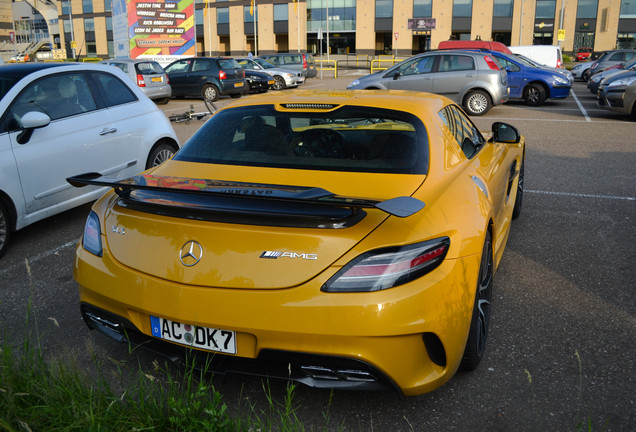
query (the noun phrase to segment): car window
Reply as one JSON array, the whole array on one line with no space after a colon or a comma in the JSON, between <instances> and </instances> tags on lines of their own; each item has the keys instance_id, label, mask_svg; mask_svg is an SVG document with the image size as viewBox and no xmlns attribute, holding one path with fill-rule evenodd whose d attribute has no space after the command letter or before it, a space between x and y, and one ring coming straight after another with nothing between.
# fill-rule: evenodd
<instances>
[{"instance_id":1,"label":"car window","mask_svg":"<svg viewBox=\"0 0 636 432\"><path fill-rule=\"evenodd\" d=\"M4 97L7 92L19 81L19 77L0 77L0 100Z\"/></svg>"},{"instance_id":2,"label":"car window","mask_svg":"<svg viewBox=\"0 0 636 432\"><path fill-rule=\"evenodd\" d=\"M454 105L449 105L440 110L438 113L443 122L455 138L459 146L468 159L476 154L479 149L485 142L484 138L477 128L463 111L458 107Z\"/></svg>"},{"instance_id":3,"label":"car window","mask_svg":"<svg viewBox=\"0 0 636 432\"><path fill-rule=\"evenodd\" d=\"M165 73L184 73L188 72L190 65L192 62L191 58L186 60L184 60L173 63L166 67L165 71L167 72Z\"/></svg>"},{"instance_id":4,"label":"car window","mask_svg":"<svg viewBox=\"0 0 636 432\"><path fill-rule=\"evenodd\" d=\"M135 68L137 73L145 75L150 75L163 74L164 72L163 68L159 64L155 62L141 62L135 64Z\"/></svg>"},{"instance_id":5,"label":"car window","mask_svg":"<svg viewBox=\"0 0 636 432\"><path fill-rule=\"evenodd\" d=\"M242 67L243 69L254 70L259 69L254 62L251 61L246 59L242 59L237 62L241 68Z\"/></svg>"},{"instance_id":6,"label":"car window","mask_svg":"<svg viewBox=\"0 0 636 432\"><path fill-rule=\"evenodd\" d=\"M231 59L222 59L218 61L218 62L221 69L237 69L241 67L235 60Z\"/></svg>"},{"instance_id":7,"label":"car window","mask_svg":"<svg viewBox=\"0 0 636 432\"><path fill-rule=\"evenodd\" d=\"M59 119L95 110L97 106L83 73L72 73L70 74L57 74L43 78L27 86L15 100L10 110L10 114L18 123L14 127L19 125L21 117L28 112L37 111L46 114L53 120Z\"/></svg>"},{"instance_id":8,"label":"car window","mask_svg":"<svg viewBox=\"0 0 636 432\"><path fill-rule=\"evenodd\" d=\"M470 70L475 69L474 61L473 57L469 56L461 55L443 55L439 67L439 71L443 72L450 71L455 71Z\"/></svg>"},{"instance_id":9,"label":"car window","mask_svg":"<svg viewBox=\"0 0 636 432\"><path fill-rule=\"evenodd\" d=\"M123 72L128 73L128 64L126 63L116 62L112 62L109 64L117 67L120 68Z\"/></svg>"},{"instance_id":10,"label":"car window","mask_svg":"<svg viewBox=\"0 0 636 432\"><path fill-rule=\"evenodd\" d=\"M208 59L194 59L192 67L192 72L206 71L211 69L212 68L211 63Z\"/></svg>"},{"instance_id":11,"label":"car window","mask_svg":"<svg viewBox=\"0 0 636 432\"><path fill-rule=\"evenodd\" d=\"M431 72L436 57L432 56L421 58L417 58L410 61L405 62L399 69L401 75L411 75L427 73Z\"/></svg>"},{"instance_id":12,"label":"car window","mask_svg":"<svg viewBox=\"0 0 636 432\"><path fill-rule=\"evenodd\" d=\"M95 77L100 83L104 91L104 99L107 106L115 106L137 101L137 98L131 89L114 75L103 73L95 73Z\"/></svg>"},{"instance_id":13,"label":"car window","mask_svg":"<svg viewBox=\"0 0 636 432\"><path fill-rule=\"evenodd\" d=\"M343 107L336 110L316 111L277 111L275 106L260 105L225 109L212 116L178 153L176 160L203 163L316 170L414 174L425 174L428 167L428 136L425 127L417 117L401 111L364 107Z\"/></svg>"},{"instance_id":14,"label":"car window","mask_svg":"<svg viewBox=\"0 0 636 432\"><path fill-rule=\"evenodd\" d=\"M516 72L521 70L521 69L518 65L507 59L503 57L495 56L497 62L504 68L509 67L511 71Z\"/></svg>"}]
</instances>

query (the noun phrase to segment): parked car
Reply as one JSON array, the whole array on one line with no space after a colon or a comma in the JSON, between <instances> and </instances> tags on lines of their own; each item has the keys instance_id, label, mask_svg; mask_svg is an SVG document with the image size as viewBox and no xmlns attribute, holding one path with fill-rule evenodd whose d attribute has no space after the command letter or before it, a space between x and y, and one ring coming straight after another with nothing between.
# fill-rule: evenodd
<instances>
[{"instance_id":1,"label":"parked car","mask_svg":"<svg viewBox=\"0 0 636 432\"><path fill-rule=\"evenodd\" d=\"M503 53L513 54L507 46L500 42L493 41L471 40L446 40L448 41L443 41L438 44L438 49L451 49L456 50L479 49L484 49L505 52Z\"/></svg>"},{"instance_id":2,"label":"parked car","mask_svg":"<svg viewBox=\"0 0 636 432\"><path fill-rule=\"evenodd\" d=\"M433 390L452 378L457 369L477 369L487 346L494 276L514 219L520 215L523 195L525 140L513 126L496 121L485 137L460 107L445 97L420 92L392 91L383 92L311 90L240 100L216 112L171 160L151 171L125 180L79 176L68 180L77 186L88 184L115 188L94 204L76 252L74 276L78 284L80 309L88 327L116 340L145 347L174 359L202 353L211 372L240 372L300 382L317 388L394 389L406 397Z\"/></svg>"},{"instance_id":3,"label":"parked car","mask_svg":"<svg viewBox=\"0 0 636 432\"><path fill-rule=\"evenodd\" d=\"M553 68L562 68L563 66L562 52L559 46L549 45L529 45L525 46L510 46L509 49L516 54L521 54L545 66Z\"/></svg>"},{"instance_id":4,"label":"parked car","mask_svg":"<svg viewBox=\"0 0 636 432\"><path fill-rule=\"evenodd\" d=\"M378 72L356 79L348 85L347 89L391 89L412 90L435 93L445 95L463 106L467 113L471 115L482 115L488 112L492 107L508 101L508 85L507 74L490 54L477 51L447 51L439 50L414 56L383 71Z\"/></svg>"},{"instance_id":5,"label":"parked car","mask_svg":"<svg viewBox=\"0 0 636 432\"><path fill-rule=\"evenodd\" d=\"M610 66L628 61L636 57L636 49L623 49L617 50L607 51L602 55L591 65L590 70L590 76L595 74L601 72Z\"/></svg>"},{"instance_id":6,"label":"parked car","mask_svg":"<svg viewBox=\"0 0 636 432\"><path fill-rule=\"evenodd\" d=\"M581 47L576 50L576 60L579 61L585 61L589 60L591 55L593 51L593 48L587 47Z\"/></svg>"},{"instance_id":7,"label":"parked car","mask_svg":"<svg viewBox=\"0 0 636 432\"><path fill-rule=\"evenodd\" d=\"M605 80L599 88L598 93L598 106L605 109L629 115L631 116L632 120L636 121L636 71L631 70L629 71L624 71Z\"/></svg>"},{"instance_id":8,"label":"parked car","mask_svg":"<svg viewBox=\"0 0 636 432\"><path fill-rule=\"evenodd\" d=\"M274 78L270 75L266 73L253 70L244 69L246 81L245 94L250 93L263 93L267 91L274 86L275 82Z\"/></svg>"},{"instance_id":9,"label":"parked car","mask_svg":"<svg viewBox=\"0 0 636 432\"><path fill-rule=\"evenodd\" d=\"M215 57L193 57L175 61L164 68L169 78L174 97L200 97L215 102L221 95L228 95L236 99L243 94L245 86L245 74L236 61L231 58Z\"/></svg>"},{"instance_id":10,"label":"parked car","mask_svg":"<svg viewBox=\"0 0 636 432\"><path fill-rule=\"evenodd\" d=\"M66 181L67 177L89 171L115 177L128 177L167 160L179 149L179 141L170 123L164 114L120 69L105 65L84 63L42 63L7 64L0 69L0 207L0 256L5 252L12 232L50 216L96 199L105 190L92 187L83 189L72 188Z\"/></svg>"},{"instance_id":11,"label":"parked car","mask_svg":"<svg viewBox=\"0 0 636 432\"><path fill-rule=\"evenodd\" d=\"M169 82L168 77L164 70L158 62L144 59L112 59L102 61L102 63L118 67L152 100L159 104L164 104L168 103L172 94L172 89Z\"/></svg>"},{"instance_id":12,"label":"parked car","mask_svg":"<svg viewBox=\"0 0 636 432\"><path fill-rule=\"evenodd\" d=\"M607 67L604 71L593 75L589 80L587 86L592 94L596 95L599 87L602 81L623 72L627 70L636 70L636 58L634 58L630 61Z\"/></svg>"},{"instance_id":13,"label":"parked car","mask_svg":"<svg viewBox=\"0 0 636 432\"><path fill-rule=\"evenodd\" d=\"M522 59L514 55L510 55L500 52L490 51L490 53L496 60L500 64L505 67L508 73L508 82L511 99L524 99L527 105L532 106L541 106L547 98L557 99L566 98L569 94L571 87L571 83L563 74L542 68L536 67Z\"/></svg>"},{"instance_id":14,"label":"parked car","mask_svg":"<svg viewBox=\"0 0 636 432\"><path fill-rule=\"evenodd\" d=\"M268 54L260 55L261 58L276 66L298 71L302 72L306 78L317 77L317 71L312 54L306 53L276 53L274 54Z\"/></svg>"},{"instance_id":15,"label":"parked car","mask_svg":"<svg viewBox=\"0 0 636 432\"><path fill-rule=\"evenodd\" d=\"M267 73L274 77L275 81L273 88L275 90L281 90L287 88L297 87L306 81L302 72L296 71L290 69L278 67L261 58L249 58L237 58L236 60L241 67L246 70L249 69Z\"/></svg>"},{"instance_id":16,"label":"parked car","mask_svg":"<svg viewBox=\"0 0 636 432\"><path fill-rule=\"evenodd\" d=\"M585 81L589 79L590 75L590 71L589 70L592 65L592 62L587 62L585 63L577 64L572 68L571 72L574 78L579 78Z\"/></svg>"},{"instance_id":17,"label":"parked car","mask_svg":"<svg viewBox=\"0 0 636 432\"><path fill-rule=\"evenodd\" d=\"M521 54L514 54L515 56L520 58L524 60L531 65L535 67L550 71L554 73L559 73L566 77L571 84L574 82L574 77L572 73L568 70L564 68L556 68L543 65Z\"/></svg>"}]
</instances>

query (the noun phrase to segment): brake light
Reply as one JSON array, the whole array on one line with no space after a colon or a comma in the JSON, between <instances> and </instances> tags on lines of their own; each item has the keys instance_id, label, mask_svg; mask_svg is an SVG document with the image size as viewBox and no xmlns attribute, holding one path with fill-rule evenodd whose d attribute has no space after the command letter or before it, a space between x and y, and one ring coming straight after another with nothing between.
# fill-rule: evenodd
<instances>
[{"instance_id":1,"label":"brake light","mask_svg":"<svg viewBox=\"0 0 636 432\"><path fill-rule=\"evenodd\" d=\"M562 63L561 59L558 59L557 62L557 68L562 68Z\"/></svg>"},{"instance_id":2,"label":"brake light","mask_svg":"<svg viewBox=\"0 0 636 432\"><path fill-rule=\"evenodd\" d=\"M227 78L227 74L222 70L220 70L219 73L219 79L222 80L228 79Z\"/></svg>"},{"instance_id":3,"label":"brake light","mask_svg":"<svg viewBox=\"0 0 636 432\"><path fill-rule=\"evenodd\" d=\"M304 54L302 55L303 61L303 69L305 69L305 71L308 67L306 59L306 55Z\"/></svg>"},{"instance_id":4,"label":"brake light","mask_svg":"<svg viewBox=\"0 0 636 432\"><path fill-rule=\"evenodd\" d=\"M137 85L140 87L145 87L145 81L142 74L138 74L137 77Z\"/></svg>"},{"instance_id":5,"label":"brake light","mask_svg":"<svg viewBox=\"0 0 636 432\"><path fill-rule=\"evenodd\" d=\"M438 267L444 260L450 245L450 240L447 236L442 238L402 247L382 249L363 254L345 266L324 284L321 290L328 292L366 292L382 290L402 285L418 278Z\"/></svg>"},{"instance_id":6,"label":"brake light","mask_svg":"<svg viewBox=\"0 0 636 432\"><path fill-rule=\"evenodd\" d=\"M500 70L500 68L498 64L489 56L485 55L487 56L484 56L484 59L491 70Z\"/></svg>"}]
</instances>

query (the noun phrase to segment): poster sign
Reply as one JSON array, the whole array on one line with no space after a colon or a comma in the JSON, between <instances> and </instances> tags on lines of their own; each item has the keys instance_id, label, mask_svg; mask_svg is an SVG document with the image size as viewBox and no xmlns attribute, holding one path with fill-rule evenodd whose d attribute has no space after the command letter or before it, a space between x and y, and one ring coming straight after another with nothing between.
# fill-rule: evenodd
<instances>
[{"instance_id":1,"label":"poster sign","mask_svg":"<svg viewBox=\"0 0 636 432\"><path fill-rule=\"evenodd\" d=\"M194 12L194 0L113 0L113 25L115 57L148 58L157 61L164 66L173 61L185 57L191 57L196 55Z\"/></svg>"},{"instance_id":2,"label":"poster sign","mask_svg":"<svg viewBox=\"0 0 636 432\"><path fill-rule=\"evenodd\" d=\"M427 31L432 30L436 28L436 18L417 18L413 19L408 19L408 29L412 30Z\"/></svg>"}]
</instances>

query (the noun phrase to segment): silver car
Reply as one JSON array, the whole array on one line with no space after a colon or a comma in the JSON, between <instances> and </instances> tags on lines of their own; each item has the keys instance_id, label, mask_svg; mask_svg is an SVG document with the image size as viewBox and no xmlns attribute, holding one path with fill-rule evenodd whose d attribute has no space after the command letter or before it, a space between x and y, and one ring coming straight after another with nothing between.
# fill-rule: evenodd
<instances>
[{"instance_id":1,"label":"silver car","mask_svg":"<svg viewBox=\"0 0 636 432\"><path fill-rule=\"evenodd\" d=\"M609 67L618 64L623 63L632 59L632 58L636 58L636 49L623 49L619 50L607 51L603 55L593 62L590 68L590 76L601 72Z\"/></svg>"},{"instance_id":2,"label":"silver car","mask_svg":"<svg viewBox=\"0 0 636 432\"><path fill-rule=\"evenodd\" d=\"M261 71L269 74L274 77L275 83L272 88L275 90L281 90L290 87L296 87L305 82L305 77L302 72L284 68L280 68L260 58L237 58L235 59L243 69Z\"/></svg>"},{"instance_id":3,"label":"silver car","mask_svg":"<svg viewBox=\"0 0 636 432\"><path fill-rule=\"evenodd\" d=\"M172 90L167 76L164 70L158 62L141 59L112 59L99 62L107 64L120 68L149 98L159 104L165 104L169 102L172 94Z\"/></svg>"},{"instance_id":4,"label":"silver car","mask_svg":"<svg viewBox=\"0 0 636 432\"><path fill-rule=\"evenodd\" d=\"M468 114L478 116L487 113L491 107L506 102L509 97L507 73L490 54L474 51L450 51L446 50L421 54L410 58L384 71L378 72L355 80L346 88L351 89L397 89L429 92L443 95L452 99L463 106Z\"/></svg>"}]
</instances>

